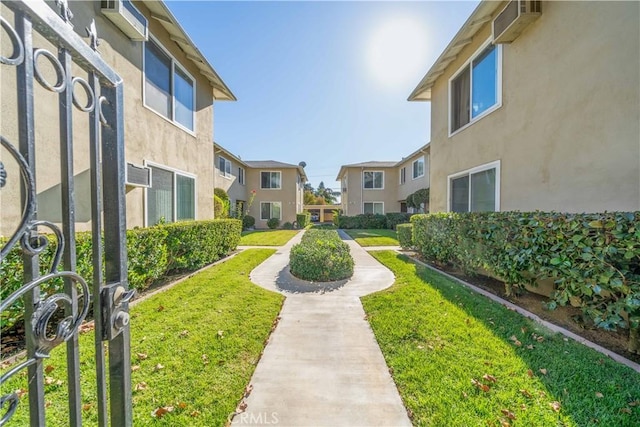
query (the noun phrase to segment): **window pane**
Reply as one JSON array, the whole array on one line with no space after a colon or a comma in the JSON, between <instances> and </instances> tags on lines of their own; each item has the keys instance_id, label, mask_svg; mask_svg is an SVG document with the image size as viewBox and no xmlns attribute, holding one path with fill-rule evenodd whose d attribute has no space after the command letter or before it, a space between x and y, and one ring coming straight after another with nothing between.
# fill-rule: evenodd
<instances>
[{"instance_id":1,"label":"window pane","mask_svg":"<svg viewBox=\"0 0 640 427\"><path fill-rule=\"evenodd\" d=\"M471 212L490 211L495 211L496 169L490 169L485 171L479 172L471 175Z\"/></svg>"},{"instance_id":2,"label":"window pane","mask_svg":"<svg viewBox=\"0 0 640 427\"><path fill-rule=\"evenodd\" d=\"M280 219L281 217L281 204L278 202L271 204L271 218L276 218Z\"/></svg>"},{"instance_id":3,"label":"window pane","mask_svg":"<svg viewBox=\"0 0 640 427\"><path fill-rule=\"evenodd\" d=\"M281 176L279 172L271 172L271 184L270 188L275 189L279 188L281 187L280 182L280 178Z\"/></svg>"},{"instance_id":4,"label":"window pane","mask_svg":"<svg viewBox=\"0 0 640 427\"><path fill-rule=\"evenodd\" d=\"M373 203L364 203L364 213L367 214L372 214L373 212Z\"/></svg>"},{"instance_id":5,"label":"window pane","mask_svg":"<svg viewBox=\"0 0 640 427\"><path fill-rule=\"evenodd\" d=\"M451 127L451 131L454 131L467 124L470 120L469 106L470 92L470 74L469 67L467 67L453 80L451 90L452 104L451 118L452 122Z\"/></svg>"},{"instance_id":6,"label":"window pane","mask_svg":"<svg viewBox=\"0 0 640 427\"><path fill-rule=\"evenodd\" d=\"M147 189L147 221L149 225L155 225L163 218L166 222L173 222L173 173L159 168L151 167L152 173L152 187Z\"/></svg>"},{"instance_id":7,"label":"window pane","mask_svg":"<svg viewBox=\"0 0 640 427\"><path fill-rule=\"evenodd\" d=\"M383 203L374 203L373 206L374 209L373 210L375 214L384 214Z\"/></svg>"},{"instance_id":8,"label":"window pane","mask_svg":"<svg viewBox=\"0 0 640 427\"><path fill-rule=\"evenodd\" d=\"M190 220L195 219L195 179L179 175L178 175L176 176L177 204L177 220Z\"/></svg>"},{"instance_id":9,"label":"window pane","mask_svg":"<svg viewBox=\"0 0 640 427\"><path fill-rule=\"evenodd\" d=\"M171 60L163 51L150 40L145 43L145 104L152 109L170 119L172 118L171 109Z\"/></svg>"},{"instance_id":10,"label":"window pane","mask_svg":"<svg viewBox=\"0 0 640 427\"><path fill-rule=\"evenodd\" d=\"M194 115L194 104L193 81L181 70L177 67L175 67L175 121L186 127L187 129L194 130L194 125L193 121Z\"/></svg>"},{"instance_id":11,"label":"window pane","mask_svg":"<svg viewBox=\"0 0 640 427\"><path fill-rule=\"evenodd\" d=\"M364 188L373 188L373 180L374 180L373 176L373 172L364 172Z\"/></svg>"},{"instance_id":12,"label":"window pane","mask_svg":"<svg viewBox=\"0 0 640 427\"><path fill-rule=\"evenodd\" d=\"M469 177L467 176L457 178L451 180L451 211L456 212L468 212L469 210L468 201L469 203Z\"/></svg>"},{"instance_id":13,"label":"window pane","mask_svg":"<svg viewBox=\"0 0 640 427\"><path fill-rule=\"evenodd\" d=\"M270 213L271 208L270 203L263 203L265 202L261 203L261 218L262 220L266 220L270 219L270 217L271 211Z\"/></svg>"},{"instance_id":14,"label":"window pane","mask_svg":"<svg viewBox=\"0 0 640 427\"><path fill-rule=\"evenodd\" d=\"M374 175L374 188L381 189L383 188L383 173L381 172L375 172Z\"/></svg>"},{"instance_id":15,"label":"window pane","mask_svg":"<svg viewBox=\"0 0 640 427\"><path fill-rule=\"evenodd\" d=\"M224 175L225 169L225 164L226 162L224 158L220 157L219 158L219 166L218 164L219 173L220 175Z\"/></svg>"},{"instance_id":16,"label":"window pane","mask_svg":"<svg viewBox=\"0 0 640 427\"><path fill-rule=\"evenodd\" d=\"M424 161L423 159L419 159L413 163L413 178L416 178L424 175Z\"/></svg>"},{"instance_id":17,"label":"window pane","mask_svg":"<svg viewBox=\"0 0 640 427\"><path fill-rule=\"evenodd\" d=\"M496 104L497 100L497 56L495 46L490 46L478 57L473 62L472 89L472 117L476 117L489 108Z\"/></svg>"},{"instance_id":18,"label":"window pane","mask_svg":"<svg viewBox=\"0 0 640 427\"><path fill-rule=\"evenodd\" d=\"M270 176L269 172L261 172L261 188L266 189L270 188Z\"/></svg>"}]
</instances>

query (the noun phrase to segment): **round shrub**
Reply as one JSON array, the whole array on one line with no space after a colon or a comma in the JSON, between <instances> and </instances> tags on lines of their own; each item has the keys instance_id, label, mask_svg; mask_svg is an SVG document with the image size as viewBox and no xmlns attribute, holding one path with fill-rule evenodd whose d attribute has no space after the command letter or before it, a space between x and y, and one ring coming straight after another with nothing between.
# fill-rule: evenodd
<instances>
[{"instance_id":1,"label":"round shrub","mask_svg":"<svg viewBox=\"0 0 640 427\"><path fill-rule=\"evenodd\" d=\"M413 247L413 239L412 235L413 229L413 225L409 223L410 224L398 224L396 227L396 232L400 245L404 249L409 249Z\"/></svg>"},{"instance_id":2,"label":"round shrub","mask_svg":"<svg viewBox=\"0 0 640 427\"><path fill-rule=\"evenodd\" d=\"M280 220L276 218L272 218L267 221L267 226L271 229L275 229L279 226L280 222Z\"/></svg>"},{"instance_id":3,"label":"round shrub","mask_svg":"<svg viewBox=\"0 0 640 427\"><path fill-rule=\"evenodd\" d=\"M294 226L291 222L285 222L282 227L283 229L287 230L291 230L295 227Z\"/></svg>"},{"instance_id":4,"label":"round shrub","mask_svg":"<svg viewBox=\"0 0 640 427\"><path fill-rule=\"evenodd\" d=\"M255 226L255 219L253 216L247 215L243 217L242 220L243 229L248 229Z\"/></svg>"},{"instance_id":5,"label":"round shrub","mask_svg":"<svg viewBox=\"0 0 640 427\"><path fill-rule=\"evenodd\" d=\"M337 232L333 230L311 229L306 232L300 243L293 246L290 253L290 271L294 276L304 280L324 282L345 279L353 275L354 262L347 244L342 242Z\"/></svg>"}]
</instances>

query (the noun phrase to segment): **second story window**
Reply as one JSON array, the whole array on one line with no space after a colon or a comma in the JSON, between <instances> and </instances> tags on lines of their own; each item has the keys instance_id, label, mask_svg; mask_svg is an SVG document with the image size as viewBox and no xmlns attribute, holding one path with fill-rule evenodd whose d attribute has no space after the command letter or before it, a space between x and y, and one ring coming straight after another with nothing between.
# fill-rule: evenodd
<instances>
[{"instance_id":1,"label":"second story window","mask_svg":"<svg viewBox=\"0 0 640 427\"><path fill-rule=\"evenodd\" d=\"M144 73L145 77L144 92L144 105L173 122L190 131L195 131L195 81L161 46L151 38L145 43L144 62Z\"/></svg>"},{"instance_id":2,"label":"second story window","mask_svg":"<svg viewBox=\"0 0 640 427\"><path fill-rule=\"evenodd\" d=\"M384 189L384 171L363 171L363 189Z\"/></svg>"},{"instance_id":3,"label":"second story window","mask_svg":"<svg viewBox=\"0 0 640 427\"><path fill-rule=\"evenodd\" d=\"M402 167L400 171L400 185L405 184L406 180L406 167Z\"/></svg>"},{"instance_id":4,"label":"second story window","mask_svg":"<svg viewBox=\"0 0 640 427\"><path fill-rule=\"evenodd\" d=\"M424 176L425 172L425 161L424 157L422 157L413 162L412 166L413 172L413 179L415 179Z\"/></svg>"},{"instance_id":5,"label":"second story window","mask_svg":"<svg viewBox=\"0 0 640 427\"><path fill-rule=\"evenodd\" d=\"M244 168L240 167L238 169L238 183L241 185L245 185L245 172Z\"/></svg>"},{"instance_id":6,"label":"second story window","mask_svg":"<svg viewBox=\"0 0 640 427\"><path fill-rule=\"evenodd\" d=\"M261 189L281 189L281 171L261 171Z\"/></svg>"},{"instance_id":7,"label":"second story window","mask_svg":"<svg viewBox=\"0 0 640 427\"><path fill-rule=\"evenodd\" d=\"M450 134L499 107L501 103L501 62L500 57L501 51L499 46L490 44L480 49L478 53L474 55L468 63L463 66L449 82L450 100Z\"/></svg>"},{"instance_id":8,"label":"second story window","mask_svg":"<svg viewBox=\"0 0 640 427\"><path fill-rule=\"evenodd\" d=\"M231 162L225 158L223 157L219 157L219 174L228 178L232 177L231 176Z\"/></svg>"}]
</instances>

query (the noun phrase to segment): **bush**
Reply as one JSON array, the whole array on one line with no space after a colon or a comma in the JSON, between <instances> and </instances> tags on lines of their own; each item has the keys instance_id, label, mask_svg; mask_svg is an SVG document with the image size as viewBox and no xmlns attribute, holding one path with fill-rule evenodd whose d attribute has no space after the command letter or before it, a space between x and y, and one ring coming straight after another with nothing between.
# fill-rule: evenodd
<instances>
[{"instance_id":1,"label":"bush","mask_svg":"<svg viewBox=\"0 0 640 427\"><path fill-rule=\"evenodd\" d=\"M413 214L409 213L404 213L398 212L396 213L389 213L385 214L386 218L386 224L387 228L394 230L396 229L397 225L402 224L410 223L410 219Z\"/></svg>"},{"instance_id":2,"label":"bush","mask_svg":"<svg viewBox=\"0 0 640 427\"><path fill-rule=\"evenodd\" d=\"M282 227L283 229L288 230L292 230L294 227L292 223L290 222L285 222Z\"/></svg>"},{"instance_id":3,"label":"bush","mask_svg":"<svg viewBox=\"0 0 640 427\"><path fill-rule=\"evenodd\" d=\"M217 219L223 219L228 217L228 204L222 199L218 196L214 194L214 218Z\"/></svg>"},{"instance_id":4,"label":"bush","mask_svg":"<svg viewBox=\"0 0 640 427\"><path fill-rule=\"evenodd\" d=\"M193 221L174 224L164 224L146 228L138 228L127 230L128 280L130 288L141 291L170 272L194 270L214 261L234 250L239 242L241 229L239 220L210 220L208 221ZM22 252L19 245L14 247L0 263L0 297L4 300L23 285L23 271ZM93 282L92 243L91 232L76 233L76 271L91 287ZM0 327L4 330L23 318L24 312L23 300L19 299L16 303L3 312L0 321ZM50 270L57 243L53 235L46 235L49 245L44 248L39 257L41 274L46 274ZM63 280L57 279L41 286L42 293L49 295L63 291ZM0 238L0 244L6 243Z\"/></svg>"},{"instance_id":5,"label":"bush","mask_svg":"<svg viewBox=\"0 0 640 427\"><path fill-rule=\"evenodd\" d=\"M244 230L254 227L255 223L255 219L253 216L247 215L242 218L242 226Z\"/></svg>"},{"instance_id":6,"label":"bush","mask_svg":"<svg viewBox=\"0 0 640 427\"><path fill-rule=\"evenodd\" d=\"M228 204L230 201L230 199L227 192L224 189L217 187L215 188L214 189L214 195L219 197L222 201Z\"/></svg>"},{"instance_id":7,"label":"bush","mask_svg":"<svg viewBox=\"0 0 640 427\"><path fill-rule=\"evenodd\" d=\"M280 222L280 220L276 218L271 218L267 221L267 225L269 229L275 229L279 226Z\"/></svg>"},{"instance_id":8,"label":"bush","mask_svg":"<svg viewBox=\"0 0 640 427\"><path fill-rule=\"evenodd\" d=\"M410 224L399 224L396 229L396 233L401 247L404 249L409 249L413 248L413 240L412 236L413 230L413 225L409 223Z\"/></svg>"},{"instance_id":9,"label":"bush","mask_svg":"<svg viewBox=\"0 0 640 427\"><path fill-rule=\"evenodd\" d=\"M361 214L354 216L347 216L339 215L335 221L338 228L345 229L383 229L387 228L387 219L385 215L377 214Z\"/></svg>"},{"instance_id":10,"label":"bush","mask_svg":"<svg viewBox=\"0 0 640 427\"><path fill-rule=\"evenodd\" d=\"M481 268L505 281L507 293L524 284L534 284L537 279L550 278L555 280L556 288L549 306L564 305L571 299L579 302L584 314L599 327L606 329L631 328L630 351L640 352L637 340L637 331L640 326L640 212L628 213L576 214L546 213L492 212L488 213L414 215L411 220L414 227L414 244L427 259L440 263L452 264L466 271L473 271Z\"/></svg>"},{"instance_id":11,"label":"bush","mask_svg":"<svg viewBox=\"0 0 640 427\"><path fill-rule=\"evenodd\" d=\"M332 281L344 279L352 276L354 263L350 253L349 246L341 240L336 230L310 229L305 232L300 243L293 246L290 253L290 270L293 275L304 280L315 281Z\"/></svg>"},{"instance_id":12,"label":"bush","mask_svg":"<svg viewBox=\"0 0 640 427\"><path fill-rule=\"evenodd\" d=\"M296 215L296 219L298 226L298 228L305 228L309 223L310 225L311 216L310 212L306 211Z\"/></svg>"}]
</instances>

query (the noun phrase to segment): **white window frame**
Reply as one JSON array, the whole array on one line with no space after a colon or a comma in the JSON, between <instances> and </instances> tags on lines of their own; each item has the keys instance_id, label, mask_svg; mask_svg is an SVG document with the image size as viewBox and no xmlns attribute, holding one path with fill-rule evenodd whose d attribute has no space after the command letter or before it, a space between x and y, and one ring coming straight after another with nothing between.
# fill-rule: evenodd
<instances>
[{"instance_id":1,"label":"white window frame","mask_svg":"<svg viewBox=\"0 0 640 427\"><path fill-rule=\"evenodd\" d=\"M197 129L196 116L197 95L196 86L196 80L191 73L188 72L162 44L156 37L149 33L148 40L143 43L142 56L142 88L143 106L164 119L195 137L196 136L195 129ZM167 117L146 104L146 45L150 40L171 59L171 100L172 104L171 113L171 117ZM188 77L192 80L193 100L192 112L193 116L193 131L175 120L175 69L176 67Z\"/></svg>"},{"instance_id":2,"label":"white window frame","mask_svg":"<svg viewBox=\"0 0 640 427\"><path fill-rule=\"evenodd\" d=\"M173 217L177 218L177 204L175 199L177 196L177 175L179 175L194 179L194 220L198 220L198 184L197 175L178 169L174 168L158 163L153 162L151 161L143 160L143 165L160 169L173 173L173 195L174 199L173 208ZM144 227L149 227L148 218L148 190L153 186L153 173L152 176L151 186L144 189L144 222L143 220Z\"/></svg>"},{"instance_id":3,"label":"white window frame","mask_svg":"<svg viewBox=\"0 0 640 427\"><path fill-rule=\"evenodd\" d=\"M400 168L399 179L399 183L400 185L404 185L406 182L406 166L402 166L404 167Z\"/></svg>"},{"instance_id":4,"label":"white window frame","mask_svg":"<svg viewBox=\"0 0 640 427\"><path fill-rule=\"evenodd\" d=\"M265 190L281 190L283 185L282 178L282 171L261 170L260 173L260 189ZM279 187L272 188L270 187L264 188L266 187L262 187L262 174L264 173L275 173L279 174L280 177L279 182Z\"/></svg>"},{"instance_id":5,"label":"white window frame","mask_svg":"<svg viewBox=\"0 0 640 427\"><path fill-rule=\"evenodd\" d=\"M362 173L362 188L365 190L384 190L385 184L385 173L384 171L376 170L363 170ZM365 173L381 173L382 175L382 187L378 188L374 187L370 188L365 187ZM373 181L373 182L375 186L375 177Z\"/></svg>"},{"instance_id":6,"label":"white window frame","mask_svg":"<svg viewBox=\"0 0 640 427\"><path fill-rule=\"evenodd\" d=\"M425 176L426 164L425 157L423 156L414 161L413 163L412 161L412 180L415 180ZM414 174L415 168L414 170L414 165L422 160L422 174L420 175L415 176Z\"/></svg>"},{"instance_id":7,"label":"white window frame","mask_svg":"<svg viewBox=\"0 0 640 427\"><path fill-rule=\"evenodd\" d=\"M365 205L368 204L373 204L373 214L375 214L375 204L381 204L382 206L382 216L385 213L384 202L380 201L367 201L362 203L362 212L364 215L365 211Z\"/></svg>"},{"instance_id":8,"label":"white window frame","mask_svg":"<svg viewBox=\"0 0 640 427\"><path fill-rule=\"evenodd\" d=\"M262 215L262 208L263 204L269 203L270 204L279 204L280 206L280 214L278 218L280 220L282 220L282 202L278 201L261 201L260 204L260 220L264 221L268 221L270 219L274 217L270 216L270 218L263 218ZM272 209L270 206L270 214L272 213Z\"/></svg>"},{"instance_id":9,"label":"white window frame","mask_svg":"<svg viewBox=\"0 0 640 427\"><path fill-rule=\"evenodd\" d=\"M239 166L238 169L238 183L241 185L245 185L245 176L246 172L244 168Z\"/></svg>"},{"instance_id":10,"label":"white window frame","mask_svg":"<svg viewBox=\"0 0 640 427\"><path fill-rule=\"evenodd\" d=\"M229 160L222 156L218 156L218 164L219 174L224 177L228 179L232 177L232 171L231 173L232 164ZM221 169L219 164L221 159L224 161L225 166L224 170ZM226 171L227 167L227 165L229 165L228 170L229 168L229 172Z\"/></svg>"},{"instance_id":11,"label":"white window frame","mask_svg":"<svg viewBox=\"0 0 640 427\"><path fill-rule=\"evenodd\" d=\"M466 175L470 176L476 173L492 169L496 169L495 194L495 211L499 213L500 209L501 165L501 160L491 162L453 174L447 176L447 211L452 213L451 186L452 180ZM469 185L469 195L468 206L471 207L471 188Z\"/></svg>"},{"instance_id":12,"label":"white window frame","mask_svg":"<svg viewBox=\"0 0 640 427\"><path fill-rule=\"evenodd\" d=\"M448 81L448 136L451 137L460 132L498 109L502 106L502 44L496 44L497 77L496 86L497 86L496 103L476 117L471 117L468 123L455 130L452 131L452 83L464 70L476 58L492 43L492 36L474 52L464 64L460 66ZM473 89L473 80L472 69L470 68L470 85L469 89L472 94ZM470 93L470 103L474 102Z\"/></svg>"}]
</instances>

